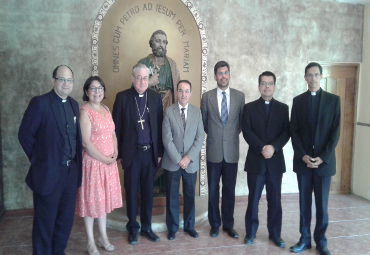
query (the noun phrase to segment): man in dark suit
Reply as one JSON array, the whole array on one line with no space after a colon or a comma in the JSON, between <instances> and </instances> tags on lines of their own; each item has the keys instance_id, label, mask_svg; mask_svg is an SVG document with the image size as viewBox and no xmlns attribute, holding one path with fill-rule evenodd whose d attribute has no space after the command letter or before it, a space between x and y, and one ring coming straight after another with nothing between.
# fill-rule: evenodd
<instances>
[{"instance_id":1,"label":"man in dark suit","mask_svg":"<svg viewBox=\"0 0 370 255\"><path fill-rule=\"evenodd\" d=\"M164 149L165 149L162 163L162 167L166 170L166 223L168 230L168 239L173 240L179 227L179 192L180 180L182 177L183 185L184 209L184 231L194 238L198 238L198 233L194 230L195 220L195 188L197 176L197 172L199 168L199 155L205 136L201 113L199 109L188 103L191 97L191 83L186 80L181 80L177 85L177 96L178 102L167 108L164 116L162 133Z\"/></svg>"},{"instance_id":2,"label":"man in dark suit","mask_svg":"<svg viewBox=\"0 0 370 255\"><path fill-rule=\"evenodd\" d=\"M32 99L24 115L19 131L18 138L31 164L29 171L26 178L26 183L33 192L34 214L32 236L33 254L64 254L73 223L77 188L81 185L82 169L82 146L79 122L79 114L78 103L69 96L73 88L73 71L68 67L63 65L55 68L53 74L53 91Z\"/></svg>"},{"instance_id":3,"label":"man in dark suit","mask_svg":"<svg viewBox=\"0 0 370 255\"><path fill-rule=\"evenodd\" d=\"M207 134L207 145L206 149L207 163L208 190L209 194L208 215L209 222L211 226L210 235L213 237L217 237L219 233L219 228L221 225L221 219L219 205L219 184L222 176L222 202L221 209L223 229L230 237L237 238L239 234L233 229L234 221L235 189L238 166L239 154L239 134L241 131L241 125L242 113L245 101L244 93L229 87L230 75L230 67L228 63L224 61L219 61L214 68L214 77L218 87L203 94L201 102L201 109L204 129Z\"/></svg>"},{"instance_id":4,"label":"man in dark suit","mask_svg":"<svg viewBox=\"0 0 370 255\"><path fill-rule=\"evenodd\" d=\"M310 232L311 218L312 192L314 192L316 209L316 224L314 232L314 239L316 243L316 249L322 254L331 254L327 248L327 240L325 236L329 221L328 216L328 201L330 188L331 178L336 172L336 167L335 148L338 142L340 133L340 98L321 89L320 84L322 77L322 67L317 63L312 62L305 67L305 79L308 85L308 91L294 98L292 107L290 128L292 143L294 151L293 169L297 176L300 200L300 230L301 236L299 242L290 248L291 252L299 253L307 249L311 248L311 230Z\"/></svg>"},{"instance_id":5,"label":"man in dark suit","mask_svg":"<svg viewBox=\"0 0 370 255\"><path fill-rule=\"evenodd\" d=\"M257 100L245 105L243 110L242 129L244 138L249 145L248 153L246 158L245 167L249 192L248 201L248 206L245 217L246 236L244 240L245 244L249 245L253 243L259 225L258 214L258 205L264 187L266 184L266 196L268 203L268 219L267 224L269 235L269 239L273 241L276 246L281 247L285 247L285 242L280 238L282 222L281 191L281 186L283 174L286 171L283 150L282 150L289 139L289 111L288 106L274 99L273 96L276 86L276 77L272 72L266 71L259 76L258 87L261 97Z\"/></svg>"},{"instance_id":6,"label":"man in dark suit","mask_svg":"<svg viewBox=\"0 0 370 255\"><path fill-rule=\"evenodd\" d=\"M126 226L129 233L128 240L130 244L137 244L137 233L140 227L136 219L138 207L138 195L140 189L141 199L140 217L141 225L141 230L140 235L145 236L149 240L154 242L159 241L159 237L151 230L151 223L153 200L153 186L156 168L160 163L163 155L162 132L163 108L160 94L148 89L149 71L147 67L143 64L138 63L133 67L132 76L133 87L117 94L112 113L115 125L118 145L118 161L122 166L124 170L124 183L126 194L126 204L129 221Z\"/></svg>"}]
</instances>

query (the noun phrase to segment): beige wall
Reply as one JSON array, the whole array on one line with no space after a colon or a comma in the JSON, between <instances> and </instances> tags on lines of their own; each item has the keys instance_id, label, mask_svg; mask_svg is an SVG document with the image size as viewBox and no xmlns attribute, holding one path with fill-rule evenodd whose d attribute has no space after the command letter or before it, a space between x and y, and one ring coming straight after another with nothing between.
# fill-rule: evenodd
<instances>
[{"instance_id":1,"label":"beige wall","mask_svg":"<svg viewBox=\"0 0 370 255\"><path fill-rule=\"evenodd\" d=\"M370 200L370 170L369 166L370 152L370 127L356 124L354 144L354 162L352 184L352 192L357 195ZM359 88L358 92L357 115L356 122L370 124L370 98L369 100L370 92L370 4L365 6L364 17L363 46L363 60L360 66Z\"/></svg>"}]
</instances>

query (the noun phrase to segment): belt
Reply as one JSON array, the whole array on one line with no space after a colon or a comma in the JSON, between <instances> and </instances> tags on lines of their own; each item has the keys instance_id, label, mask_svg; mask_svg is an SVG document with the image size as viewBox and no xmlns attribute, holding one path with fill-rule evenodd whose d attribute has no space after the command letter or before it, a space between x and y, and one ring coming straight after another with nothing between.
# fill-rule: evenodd
<instances>
[{"instance_id":1,"label":"belt","mask_svg":"<svg viewBox=\"0 0 370 255\"><path fill-rule=\"evenodd\" d=\"M138 144L137 148L140 150L145 151L151 148L151 145L139 146Z\"/></svg>"},{"instance_id":2,"label":"belt","mask_svg":"<svg viewBox=\"0 0 370 255\"><path fill-rule=\"evenodd\" d=\"M69 166L76 160L74 159L70 159L72 160L63 161L62 164L63 165Z\"/></svg>"}]
</instances>

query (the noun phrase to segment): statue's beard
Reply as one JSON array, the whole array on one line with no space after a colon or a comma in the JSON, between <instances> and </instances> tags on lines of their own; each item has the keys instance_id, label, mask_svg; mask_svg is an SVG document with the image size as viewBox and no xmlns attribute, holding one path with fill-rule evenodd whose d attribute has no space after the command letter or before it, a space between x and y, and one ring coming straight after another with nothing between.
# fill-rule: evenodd
<instances>
[{"instance_id":1,"label":"statue's beard","mask_svg":"<svg viewBox=\"0 0 370 255\"><path fill-rule=\"evenodd\" d=\"M152 51L154 55L158 57L162 57L166 56L166 54L167 50L165 48L159 47L157 48L152 48Z\"/></svg>"}]
</instances>

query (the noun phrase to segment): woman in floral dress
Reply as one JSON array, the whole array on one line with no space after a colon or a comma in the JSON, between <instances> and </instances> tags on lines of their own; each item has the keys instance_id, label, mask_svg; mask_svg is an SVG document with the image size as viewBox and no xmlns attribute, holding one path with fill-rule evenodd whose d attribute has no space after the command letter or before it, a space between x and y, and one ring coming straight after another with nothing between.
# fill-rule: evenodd
<instances>
[{"instance_id":1,"label":"woman in floral dress","mask_svg":"<svg viewBox=\"0 0 370 255\"><path fill-rule=\"evenodd\" d=\"M101 78L97 76L91 76L86 81L83 88L84 95L83 100L88 102L80 108L80 119L83 147L83 172L82 185L78 190L77 197L76 214L84 219L87 237L87 250L90 255L100 255L94 240L93 228L94 218L97 218L99 232L99 236L97 240L97 245L108 251L114 251L114 246L109 242L106 231L106 220L107 214L116 208L122 207L122 199L120 182L116 159L117 159L117 139L115 133L115 127L110 113L108 107L100 103L105 97L105 85Z\"/></svg>"}]
</instances>

